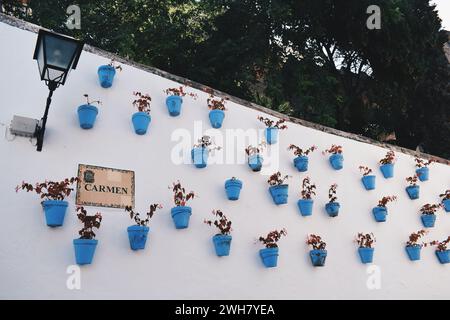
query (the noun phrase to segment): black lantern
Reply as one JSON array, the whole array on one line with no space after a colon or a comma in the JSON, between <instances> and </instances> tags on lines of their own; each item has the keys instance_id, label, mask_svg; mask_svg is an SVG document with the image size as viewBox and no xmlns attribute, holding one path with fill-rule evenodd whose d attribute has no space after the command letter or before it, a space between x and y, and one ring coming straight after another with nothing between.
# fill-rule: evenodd
<instances>
[{"instance_id":1,"label":"black lantern","mask_svg":"<svg viewBox=\"0 0 450 320\"><path fill-rule=\"evenodd\" d=\"M84 43L72 38L40 29L35 49L33 59L37 60L41 80L44 80L49 89L46 107L44 115L36 131L37 143L37 151L41 151L42 148L48 112L53 92L60 85L64 85L68 75L71 69L75 69L77 65Z\"/></svg>"}]
</instances>

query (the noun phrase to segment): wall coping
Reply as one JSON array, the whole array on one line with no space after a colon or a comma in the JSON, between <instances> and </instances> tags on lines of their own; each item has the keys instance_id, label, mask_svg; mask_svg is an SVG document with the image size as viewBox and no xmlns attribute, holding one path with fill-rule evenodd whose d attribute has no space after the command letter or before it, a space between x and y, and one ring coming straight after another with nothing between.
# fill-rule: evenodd
<instances>
[{"instance_id":1,"label":"wall coping","mask_svg":"<svg viewBox=\"0 0 450 320\"><path fill-rule=\"evenodd\" d=\"M202 84L167 72L160 69L139 63L87 44L85 44L83 50L110 59L114 58L118 62L132 66L136 68L194 88L203 91L207 91L219 96L227 98L231 101L246 107L263 112L277 118L284 119L288 122L291 122L306 127L349 139L376 146L392 150L409 155L425 159L433 159L442 164L450 165L450 160L402 147L381 142L361 135L350 133L286 115L271 109L267 108L246 100L236 97ZM47 29L15 17L0 13L0 22L25 30L36 33L41 29Z\"/></svg>"}]
</instances>

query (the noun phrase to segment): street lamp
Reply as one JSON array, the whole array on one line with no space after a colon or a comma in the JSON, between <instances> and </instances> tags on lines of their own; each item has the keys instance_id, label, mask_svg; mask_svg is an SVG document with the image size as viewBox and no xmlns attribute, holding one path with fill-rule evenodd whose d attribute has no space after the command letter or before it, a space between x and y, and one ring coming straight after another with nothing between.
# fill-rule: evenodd
<instances>
[{"instance_id":1,"label":"street lamp","mask_svg":"<svg viewBox=\"0 0 450 320\"><path fill-rule=\"evenodd\" d=\"M35 49L33 59L37 60L41 80L44 80L49 89L45 111L44 115L36 130L37 144L37 151L41 151L42 148L49 107L54 90L60 85L64 85L68 75L71 69L75 69L77 65L84 43L72 38L40 29Z\"/></svg>"}]
</instances>

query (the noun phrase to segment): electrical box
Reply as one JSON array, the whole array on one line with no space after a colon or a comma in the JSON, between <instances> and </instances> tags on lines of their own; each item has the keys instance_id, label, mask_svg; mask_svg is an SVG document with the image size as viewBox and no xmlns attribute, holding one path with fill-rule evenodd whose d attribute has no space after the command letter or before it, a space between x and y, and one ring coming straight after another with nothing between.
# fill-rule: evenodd
<instances>
[{"instance_id":1,"label":"electrical box","mask_svg":"<svg viewBox=\"0 0 450 320\"><path fill-rule=\"evenodd\" d=\"M39 121L35 119L20 116L14 115L12 120L11 123L10 130L11 134L19 136L28 137L34 137L36 132L37 127L39 123Z\"/></svg>"}]
</instances>

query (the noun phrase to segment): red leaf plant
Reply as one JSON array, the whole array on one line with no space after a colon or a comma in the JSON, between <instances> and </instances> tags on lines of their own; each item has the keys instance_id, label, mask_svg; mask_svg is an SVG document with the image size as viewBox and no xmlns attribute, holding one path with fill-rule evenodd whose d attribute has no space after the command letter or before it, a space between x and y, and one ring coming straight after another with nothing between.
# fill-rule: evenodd
<instances>
[{"instance_id":1,"label":"red leaf plant","mask_svg":"<svg viewBox=\"0 0 450 320\"><path fill-rule=\"evenodd\" d=\"M294 150L294 155L297 156L308 156L309 154L317 149L317 146L314 145L309 148L305 150L304 150L297 146L293 144L291 144L288 148L288 150Z\"/></svg>"},{"instance_id":2,"label":"red leaf plant","mask_svg":"<svg viewBox=\"0 0 450 320\"><path fill-rule=\"evenodd\" d=\"M133 92L133 95L137 97L136 98L133 102L133 106L137 108L139 112L144 112L148 114L150 114L151 109L150 106L151 99L150 95L146 94L142 94L141 92Z\"/></svg>"},{"instance_id":3,"label":"red leaf plant","mask_svg":"<svg viewBox=\"0 0 450 320\"><path fill-rule=\"evenodd\" d=\"M415 157L415 166L418 168L427 167L431 164L435 162L438 162L434 159L432 159L426 160Z\"/></svg>"},{"instance_id":4,"label":"red leaf plant","mask_svg":"<svg viewBox=\"0 0 450 320\"><path fill-rule=\"evenodd\" d=\"M314 234L310 234L307 238L306 244L311 245L314 250L325 250L326 248L326 242L324 242L320 236Z\"/></svg>"},{"instance_id":5,"label":"red leaf plant","mask_svg":"<svg viewBox=\"0 0 450 320\"><path fill-rule=\"evenodd\" d=\"M59 182L50 181L46 180L45 182L40 183L36 183L34 186L29 183L23 182L15 188L16 192L20 190L25 190L28 192L35 191L39 195L41 199L46 200L63 200L70 195L73 190L74 189L69 187L74 183L78 181L78 178L74 177L70 178L67 178Z\"/></svg>"},{"instance_id":6,"label":"red leaf plant","mask_svg":"<svg viewBox=\"0 0 450 320\"><path fill-rule=\"evenodd\" d=\"M146 219L141 220L140 213L136 212L134 212L131 206L127 206L125 207L125 211L129 213L131 219L134 219L135 223L139 226L147 226L150 220L153 216L155 213L157 209L161 209L163 208L161 204L151 204L149 208L149 210L146 215Z\"/></svg>"},{"instance_id":7,"label":"red leaf plant","mask_svg":"<svg viewBox=\"0 0 450 320\"><path fill-rule=\"evenodd\" d=\"M262 117L263 116L258 116L257 118L258 120L266 125L266 127L271 128L278 128L279 130L283 130L288 128L287 125L283 124L287 121L283 119L281 119L277 120L277 121Z\"/></svg>"},{"instance_id":8,"label":"red leaf plant","mask_svg":"<svg viewBox=\"0 0 450 320\"><path fill-rule=\"evenodd\" d=\"M450 198L450 189L449 189L445 191L445 193L439 195L440 198L441 196L442 200L442 201L447 200L449 200Z\"/></svg>"},{"instance_id":9,"label":"red leaf plant","mask_svg":"<svg viewBox=\"0 0 450 320\"><path fill-rule=\"evenodd\" d=\"M213 141L212 141L211 137L207 136L204 136L197 140L197 144L194 144L194 148L206 148L210 151L217 150L221 150L221 147L219 146L215 146Z\"/></svg>"},{"instance_id":10,"label":"red leaf plant","mask_svg":"<svg viewBox=\"0 0 450 320\"><path fill-rule=\"evenodd\" d=\"M108 64L108 66L110 66L119 71L122 71L122 66L116 62L114 58L113 59L112 58Z\"/></svg>"},{"instance_id":11,"label":"red leaf plant","mask_svg":"<svg viewBox=\"0 0 450 320\"><path fill-rule=\"evenodd\" d=\"M312 195L316 195L315 189L316 191L316 185L311 183L310 179L309 177L305 177L302 182L301 198L304 199L312 199Z\"/></svg>"},{"instance_id":12,"label":"red leaf plant","mask_svg":"<svg viewBox=\"0 0 450 320\"><path fill-rule=\"evenodd\" d=\"M208 108L211 110L220 110L224 111L227 110L225 106L226 101L230 99L226 98L215 98L214 95L211 94L209 98L207 100Z\"/></svg>"},{"instance_id":13,"label":"red leaf plant","mask_svg":"<svg viewBox=\"0 0 450 320\"><path fill-rule=\"evenodd\" d=\"M185 92L184 89L187 87L185 86L181 86L177 88L168 88L165 90L163 91L168 95L173 95L177 96L184 97L187 95L195 100L196 98L197 100L197 94Z\"/></svg>"},{"instance_id":14,"label":"red leaf plant","mask_svg":"<svg viewBox=\"0 0 450 320\"><path fill-rule=\"evenodd\" d=\"M387 164L391 164L395 163L396 160L396 156L394 151L390 150L386 153L385 157L380 160L379 159L379 163L383 165Z\"/></svg>"},{"instance_id":15,"label":"red leaf plant","mask_svg":"<svg viewBox=\"0 0 450 320\"><path fill-rule=\"evenodd\" d=\"M415 176L408 177L404 180L406 180L406 182L408 182L410 186L416 186L417 184L417 183L419 176L418 174L413 175Z\"/></svg>"},{"instance_id":16,"label":"red leaf plant","mask_svg":"<svg viewBox=\"0 0 450 320\"><path fill-rule=\"evenodd\" d=\"M246 147L245 151L248 156L257 155L257 154L261 154L265 147L266 147L266 143L264 141L262 142L256 146L254 146L250 145Z\"/></svg>"},{"instance_id":17,"label":"red leaf plant","mask_svg":"<svg viewBox=\"0 0 450 320\"><path fill-rule=\"evenodd\" d=\"M220 233L217 234L228 235L234 230L231 228L232 222L225 216L221 210L213 210L212 213L217 219L213 221L204 219L204 223L210 226L214 225L215 226L219 229Z\"/></svg>"},{"instance_id":18,"label":"red leaf plant","mask_svg":"<svg viewBox=\"0 0 450 320\"><path fill-rule=\"evenodd\" d=\"M379 199L378 206L379 207L386 207L389 202L392 202L397 200L397 197L395 196L384 196L380 201Z\"/></svg>"},{"instance_id":19,"label":"red leaf plant","mask_svg":"<svg viewBox=\"0 0 450 320\"><path fill-rule=\"evenodd\" d=\"M446 239L442 241L434 240L428 243L428 245L433 246L437 246L437 251L442 251L440 252L447 251L448 249L448 247L447 247L450 242L450 236L448 236L447 239Z\"/></svg>"},{"instance_id":20,"label":"red leaf plant","mask_svg":"<svg viewBox=\"0 0 450 320\"><path fill-rule=\"evenodd\" d=\"M356 238L355 241L361 249L362 248L373 248L373 246L376 241L376 239L373 233L358 233Z\"/></svg>"},{"instance_id":21,"label":"red leaf plant","mask_svg":"<svg viewBox=\"0 0 450 320\"><path fill-rule=\"evenodd\" d=\"M174 182L172 187L168 187L173 190L174 195L173 199L176 206L185 206L187 202L191 199L193 199L195 195L193 191L188 192L187 194L186 191L184 187L182 187L180 181L175 182L177 183Z\"/></svg>"},{"instance_id":22,"label":"red leaf plant","mask_svg":"<svg viewBox=\"0 0 450 320\"><path fill-rule=\"evenodd\" d=\"M338 185L335 183L330 186L328 196L330 204L331 203L336 201L337 199L337 189Z\"/></svg>"},{"instance_id":23,"label":"red leaf plant","mask_svg":"<svg viewBox=\"0 0 450 320\"><path fill-rule=\"evenodd\" d=\"M443 207L443 205L441 204L424 204L420 209L421 214L428 215L432 215L436 213L439 209Z\"/></svg>"},{"instance_id":24,"label":"red leaf plant","mask_svg":"<svg viewBox=\"0 0 450 320\"><path fill-rule=\"evenodd\" d=\"M359 166L359 170L363 173L363 176L366 176L370 174L371 172L372 174L372 169L368 168L370 167L363 166Z\"/></svg>"},{"instance_id":25,"label":"red leaf plant","mask_svg":"<svg viewBox=\"0 0 450 320\"><path fill-rule=\"evenodd\" d=\"M284 228L279 231L275 230L268 233L266 237L260 236L262 237L259 237L258 241L262 242L265 247L268 248L276 248L278 247L277 242L280 240L282 236L286 236L288 231Z\"/></svg>"},{"instance_id":26,"label":"red leaf plant","mask_svg":"<svg viewBox=\"0 0 450 320\"><path fill-rule=\"evenodd\" d=\"M88 105L95 104L95 103L99 105L100 105L103 103L99 100L92 101L89 99L89 95L87 94L82 95L86 98L86 101Z\"/></svg>"},{"instance_id":27,"label":"red leaf plant","mask_svg":"<svg viewBox=\"0 0 450 320\"><path fill-rule=\"evenodd\" d=\"M321 153L325 155L326 153L333 154L342 154L343 150L343 147L339 145L334 145L334 144L328 149L323 151L323 152Z\"/></svg>"},{"instance_id":28,"label":"red leaf plant","mask_svg":"<svg viewBox=\"0 0 450 320\"><path fill-rule=\"evenodd\" d=\"M406 244L408 246L416 246L422 247L427 246L427 243L421 242L423 243L419 243L419 240L428 233L428 231L423 229L422 230L409 234L409 239Z\"/></svg>"},{"instance_id":29,"label":"red leaf plant","mask_svg":"<svg viewBox=\"0 0 450 320\"><path fill-rule=\"evenodd\" d=\"M290 176L288 175L282 176L280 172L275 172L277 173L272 174L267 181L268 182L270 186L275 186L284 184L285 180L287 180Z\"/></svg>"},{"instance_id":30,"label":"red leaf plant","mask_svg":"<svg viewBox=\"0 0 450 320\"><path fill-rule=\"evenodd\" d=\"M102 220L102 216L101 213L97 212L96 214L92 216L88 216L86 210L82 207L77 207L76 210L78 212L77 215L78 219L83 223L83 228L79 231L80 239L94 239L96 235L93 230L93 228L99 229Z\"/></svg>"}]
</instances>

